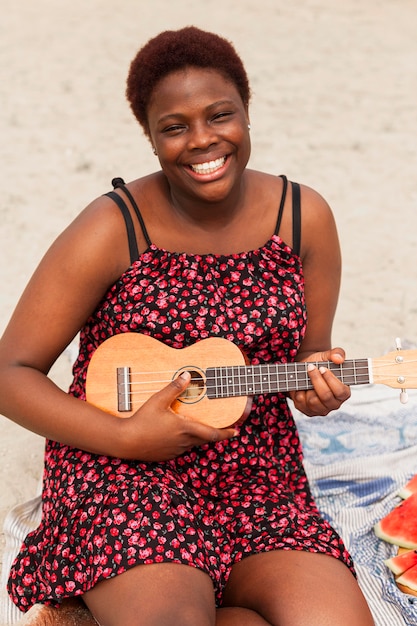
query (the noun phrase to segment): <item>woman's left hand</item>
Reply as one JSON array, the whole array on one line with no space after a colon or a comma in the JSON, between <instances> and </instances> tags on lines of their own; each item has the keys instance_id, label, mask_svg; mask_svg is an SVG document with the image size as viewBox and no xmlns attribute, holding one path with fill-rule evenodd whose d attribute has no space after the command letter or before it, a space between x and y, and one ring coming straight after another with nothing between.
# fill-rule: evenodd
<instances>
[{"instance_id":1,"label":"woman's left hand","mask_svg":"<svg viewBox=\"0 0 417 626\"><path fill-rule=\"evenodd\" d=\"M308 416L326 415L331 411L338 409L351 395L350 388L340 381L328 368L322 367L317 368L313 363L308 366L308 374L314 387L312 390L300 391L294 391L289 394L294 403L295 408ZM345 351L341 348L336 348L326 351L312 354L304 360L308 362L312 361L316 362L331 361L337 364L343 363L345 359Z\"/></svg>"}]
</instances>

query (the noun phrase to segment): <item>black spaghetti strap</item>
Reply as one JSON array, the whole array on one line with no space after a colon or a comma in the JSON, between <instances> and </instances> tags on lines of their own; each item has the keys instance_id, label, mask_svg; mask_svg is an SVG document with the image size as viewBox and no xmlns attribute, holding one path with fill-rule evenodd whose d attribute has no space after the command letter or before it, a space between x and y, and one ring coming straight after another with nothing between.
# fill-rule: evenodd
<instances>
[{"instance_id":1,"label":"black spaghetti strap","mask_svg":"<svg viewBox=\"0 0 417 626\"><path fill-rule=\"evenodd\" d=\"M301 235L301 201L300 186L298 183L292 182L293 214L293 250L295 254L300 255Z\"/></svg>"},{"instance_id":2,"label":"black spaghetti strap","mask_svg":"<svg viewBox=\"0 0 417 626\"><path fill-rule=\"evenodd\" d=\"M301 206L300 187L298 183L291 182L292 190L292 209L293 231L293 243L292 247L295 254L299 256L300 252L301 236ZM274 234L278 235L281 224L287 191L288 181L285 175L281 175L283 182L283 189L279 209L276 226Z\"/></svg>"},{"instance_id":3,"label":"black spaghetti strap","mask_svg":"<svg viewBox=\"0 0 417 626\"><path fill-rule=\"evenodd\" d=\"M129 199L138 219L146 242L148 247L150 247L152 243L150 239L143 219L138 206L132 195L125 185L124 179L117 177L112 180L112 184L114 188L120 189L127 197Z\"/></svg>"},{"instance_id":4,"label":"black spaghetti strap","mask_svg":"<svg viewBox=\"0 0 417 626\"><path fill-rule=\"evenodd\" d=\"M124 200L118 194L113 191L106 193L105 195L109 197L117 204L120 209L125 221L127 231L129 247L130 258L131 264L138 259L139 255L135 232L133 223L130 212Z\"/></svg>"},{"instance_id":5,"label":"black spaghetti strap","mask_svg":"<svg viewBox=\"0 0 417 626\"><path fill-rule=\"evenodd\" d=\"M279 208L277 220L275 230L273 234L278 235L281 224L282 217L287 191L288 181L286 176L284 175L279 176L282 178L283 182L283 189Z\"/></svg>"}]
</instances>

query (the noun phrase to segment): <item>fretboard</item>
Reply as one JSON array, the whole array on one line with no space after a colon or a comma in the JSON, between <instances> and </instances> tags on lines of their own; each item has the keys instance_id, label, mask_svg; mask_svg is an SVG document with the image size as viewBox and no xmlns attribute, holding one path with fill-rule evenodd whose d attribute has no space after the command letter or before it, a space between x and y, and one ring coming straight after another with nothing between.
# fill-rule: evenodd
<instances>
[{"instance_id":1,"label":"fretboard","mask_svg":"<svg viewBox=\"0 0 417 626\"><path fill-rule=\"evenodd\" d=\"M275 364L264 364L252 366L209 367L206 372L207 397L216 398L253 395L312 389L312 385L307 370L308 362L301 363ZM323 366L331 370L336 377L348 386L370 383L369 359L346 360L341 366L330 362L315 362L316 367Z\"/></svg>"}]
</instances>

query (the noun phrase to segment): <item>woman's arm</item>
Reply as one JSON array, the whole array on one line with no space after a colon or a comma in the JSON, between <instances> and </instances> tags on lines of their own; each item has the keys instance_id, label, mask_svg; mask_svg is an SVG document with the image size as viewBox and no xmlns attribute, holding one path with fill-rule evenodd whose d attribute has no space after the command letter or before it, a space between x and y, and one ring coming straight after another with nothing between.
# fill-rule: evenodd
<instances>
[{"instance_id":1,"label":"woman's arm","mask_svg":"<svg viewBox=\"0 0 417 626\"><path fill-rule=\"evenodd\" d=\"M109 198L100 198L91 204L57 239L43 258L24 292L0 341L0 412L24 427L48 438L95 453L121 457L149 460L160 460L174 457L190 447L215 438L220 439L233 434L231 429L219 430L181 418L170 409L172 402L188 384L188 380L178 380L156 395L132 418L124 421L69 395L57 387L47 376L51 366L78 332L109 288L130 264L125 227L119 211ZM155 421L155 412L160 413L160 419Z\"/></svg>"},{"instance_id":2,"label":"woman's arm","mask_svg":"<svg viewBox=\"0 0 417 626\"><path fill-rule=\"evenodd\" d=\"M301 253L305 282L305 294L307 310L307 329L297 357L297 361L332 361L342 363L346 357L342 348L331 349L331 332L339 294L341 273L341 258L339 242L335 223L331 209L323 198L310 188L302 186L301 191L302 218L301 239ZM324 415L340 406L350 395L350 389L339 380L327 369L320 371L312 365L309 374L314 386L313 390L292 392L291 396L297 409L308 415Z\"/></svg>"}]
</instances>

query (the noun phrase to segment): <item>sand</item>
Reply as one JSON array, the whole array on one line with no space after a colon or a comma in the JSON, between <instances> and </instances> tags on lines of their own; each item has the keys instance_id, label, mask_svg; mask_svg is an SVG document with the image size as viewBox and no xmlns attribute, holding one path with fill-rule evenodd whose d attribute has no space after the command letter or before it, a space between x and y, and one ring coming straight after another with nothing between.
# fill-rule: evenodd
<instances>
[{"instance_id":1,"label":"sand","mask_svg":"<svg viewBox=\"0 0 417 626\"><path fill-rule=\"evenodd\" d=\"M57 2L53 0L3 0L0 27L0 142L2 189L0 208L0 332L4 328L18 298L40 258L53 239L90 200L108 190L112 176L121 175L127 180L152 172L158 163L124 100L125 80L131 58L147 39L162 30L192 24L218 32L233 41L245 62L253 88L251 115L253 154L250 166L290 177L318 189L332 206L338 225L344 262L342 287L332 342L345 348L349 357L378 356L394 346L395 336L413 342L417 340L417 265L415 261L417 238L417 114L417 0L343 0L300 0L295 3L279 0L225 0L221 3L157 0L151 2L98 0ZM35 495L42 468L43 440L0 416L0 469L1 475L0 524L9 508ZM52 375L65 389L70 378L71 348L59 361Z\"/></svg>"}]
</instances>

